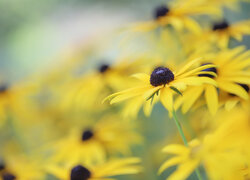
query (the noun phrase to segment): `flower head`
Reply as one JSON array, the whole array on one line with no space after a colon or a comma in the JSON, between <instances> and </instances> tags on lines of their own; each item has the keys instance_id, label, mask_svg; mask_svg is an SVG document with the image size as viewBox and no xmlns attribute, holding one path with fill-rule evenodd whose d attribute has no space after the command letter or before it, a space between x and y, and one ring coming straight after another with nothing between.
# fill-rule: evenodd
<instances>
[{"instance_id":1,"label":"flower head","mask_svg":"<svg viewBox=\"0 0 250 180\"><path fill-rule=\"evenodd\" d=\"M248 93L247 88L250 83L249 78L250 63L249 52L247 51L244 52L245 47L237 47L237 48L225 50L215 54L211 61L208 63L216 65L216 67L204 69L199 76L205 76L212 78L216 81L218 85L218 89L208 84L205 84L201 86L193 87L188 88L186 92L183 93L183 98L179 98L176 102L175 107L177 108L182 104L182 112L185 113L189 110L194 103L201 99L200 97L204 94L205 98L209 110L213 115L217 112L223 96L223 91L233 95L235 95L244 100L248 100ZM211 77L207 74L203 75L202 72L211 72L216 73L216 78L215 76Z\"/></svg>"},{"instance_id":2,"label":"flower head","mask_svg":"<svg viewBox=\"0 0 250 180\"><path fill-rule=\"evenodd\" d=\"M250 157L249 144L248 142L250 137L249 114L241 110L237 110L230 113L226 112L227 116L220 116L221 119L216 120L222 121L219 126L215 131L211 133L206 135L202 141L196 140L191 141L187 147L177 144L168 145L162 150L166 153L175 155L169 159L163 164L159 170L159 173L172 166L179 165L175 172L168 177L169 180L173 180L186 179L201 163L205 168L209 179L244 179L245 175L243 172L243 168L249 167L250 163L249 158Z\"/></svg>"},{"instance_id":3,"label":"flower head","mask_svg":"<svg viewBox=\"0 0 250 180\"><path fill-rule=\"evenodd\" d=\"M141 161L140 160L139 158L126 158L122 159L117 159L108 161L104 163L92 165L76 164L67 163L63 165L49 164L46 168L47 172L48 172L61 179L78 180L94 180L98 179L102 180L106 180L110 179L110 176L124 175L129 174L136 174L140 172L142 168L137 164Z\"/></svg>"},{"instance_id":4,"label":"flower head","mask_svg":"<svg viewBox=\"0 0 250 180\"><path fill-rule=\"evenodd\" d=\"M215 67L213 64L208 64L200 67L192 68L194 64L200 61L200 57L188 63L182 67L179 71L175 72L171 71L170 69L165 67L161 67L155 68L152 72L150 76L147 74L141 73L133 75L136 78L143 82L141 86L140 86L123 91L113 94L104 99L104 101L109 99L111 104L119 102L128 99L138 97L144 101L140 101L141 105L150 103L148 100L154 101L154 97L159 96L161 102L167 110L171 113L173 109L173 100L175 93L179 94L186 89L187 86L192 85L196 86L205 83L205 82L214 85L216 85L212 79L207 77L199 77L198 74L207 74L216 76L215 72L206 71L202 71L202 70ZM151 110L152 107L147 110L152 111ZM133 106L130 107L133 109Z\"/></svg>"}]
</instances>

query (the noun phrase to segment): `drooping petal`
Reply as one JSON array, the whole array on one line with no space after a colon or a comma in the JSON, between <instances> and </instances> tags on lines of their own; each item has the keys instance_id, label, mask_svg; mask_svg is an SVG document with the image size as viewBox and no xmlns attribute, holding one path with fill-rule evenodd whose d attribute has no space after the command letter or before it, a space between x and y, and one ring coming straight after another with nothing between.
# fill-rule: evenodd
<instances>
[{"instance_id":1,"label":"drooping petal","mask_svg":"<svg viewBox=\"0 0 250 180\"><path fill-rule=\"evenodd\" d=\"M191 61L185 65L177 72L175 76L178 76L182 74L186 71L193 65L201 60L203 58L197 58Z\"/></svg>"},{"instance_id":2,"label":"drooping petal","mask_svg":"<svg viewBox=\"0 0 250 180\"><path fill-rule=\"evenodd\" d=\"M170 167L178 164L182 162L183 158L184 157L178 156L176 157L172 157L174 158L169 159L165 162L163 163L159 169L158 174L160 174L165 170Z\"/></svg>"},{"instance_id":3,"label":"drooping petal","mask_svg":"<svg viewBox=\"0 0 250 180\"><path fill-rule=\"evenodd\" d=\"M230 100L228 100L225 104L225 109L228 111L232 110L237 104L239 101L240 100L234 99Z\"/></svg>"},{"instance_id":4,"label":"drooping petal","mask_svg":"<svg viewBox=\"0 0 250 180\"><path fill-rule=\"evenodd\" d=\"M174 173L169 176L168 180L183 180L187 178L195 169L199 164L199 161L197 160L189 160L186 162L181 164Z\"/></svg>"},{"instance_id":5,"label":"drooping petal","mask_svg":"<svg viewBox=\"0 0 250 180\"><path fill-rule=\"evenodd\" d=\"M209 111L214 115L216 112L218 108L218 95L217 91L215 87L210 85L207 85L205 89L205 96Z\"/></svg>"},{"instance_id":6,"label":"drooping petal","mask_svg":"<svg viewBox=\"0 0 250 180\"><path fill-rule=\"evenodd\" d=\"M225 91L236 95L246 100L248 99L248 94L241 86L234 83L222 81L218 81L218 84L219 88L220 88Z\"/></svg>"},{"instance_id":7,"label":"drooping petal","mask_svg":"<svg viewBox=\"0 0 250 180\"><path fill-rule=\"evenodd\" d=\"M187 112L196 101L201 95L204 89L203 86L199 86L195 87L192 87L186 91L184 95L183 96L184 100L183 101L182 112L185 113Z\"/></svg>"},{"instance_id":8,"label":"drooping petal","mask_svg":"<svg viewBox=\"0 0 250 180\"><path fill-rule=\"evenodd\" d=\"M172 90L171 90L168 88L162 88L160 94L160 100L164 107L171 113L173 110L173 94Z\"/></svg>"}]
</instances>

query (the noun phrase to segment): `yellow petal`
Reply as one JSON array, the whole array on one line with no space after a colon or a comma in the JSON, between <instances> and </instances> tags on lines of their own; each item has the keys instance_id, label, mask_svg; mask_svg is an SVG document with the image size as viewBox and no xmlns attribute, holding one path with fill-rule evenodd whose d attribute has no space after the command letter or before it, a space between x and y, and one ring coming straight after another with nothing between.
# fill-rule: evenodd
<instances>
[{"instance_id":1,"label":"yellow petal","mask_svg":"<svg viewBox=\"0 0 250 180\"><path fill-rule=\"evenodd\" d=\"M201 61L202 58L197 58L193 60L188 63L176 73L176 76L178 76L183 73L187 70L193 65L198 62Z\"/></svg>"},{"instance_id":2,"label":"yellow petal","mask_svg":"<svg viewBox=\"0 0 250 180\"><path fill-rule=\"evenodd\" d=\"M136 73L138 74L134 74L130 77L134 77L140 80L141 81L146 82L144 83L149 83L150 81L150 76L148 74L142 73Z\"/></svg>"},{"instance_id":3,"label":"yellow petal","mask_svg":"<svg viewBox=\"0 0 250 180\"><path fill-rule=\"evenodd\" d=\"M157 93L155 92L162 88L162 86L159 86L155 87L151 86L151 88L150 88L143 94L143 98L146 100L148 100L148 98L149 98L155 93Z\"/></svg>"},{"instance_id":4,"label":"yellow petal","mask_svg":"<svg viewBox=\"0 0 250 180\"><path fill-rule=\"evenodd\" d=\"M183 145L177 144L170 144L172 145L168 145L164 147L162 151L166 153L173 154L177 154L179 155L184 154L189 152L189 149Z\"/></svg>"},{"instance_id":5,"label":"yellow petal","mask_svg":"<svg viewBox=\"0 0 250 180\"><path fill-rule=\"evenodd\" d=\"M221 80L230 81L231 81L243 84L250 84L250 76L235 76L233 77L229 77L221 79Z\"/></svg>"},{"instance_id":6,"label":"yellow petal","mask_svg":"<svg viewBox=\"0 0 250 180\"><path fill-rule=\"evenodd\" d=\"M183 157L181 157L177 156L179 157L174 157L170 159L163 163L159 169L158 174L160 174L166 169L172 166L179 164L183 159Z\"/></svg>"},{"instance_id":7,"label":"yellow petal","mask_svg":"<svg viewBox=\"0 0 250 180\"><path fill-rule=\"evenodd\" d=\"M143 87L139 87L133 88L119 92L109 96L108 97L104 99L104 101L109 100L110 100L110 104L112 104L128 99L136 96L141 95L147 91L147 90L151 88L151 86L141 86Z\"/></svg>"},{"instance_id":8,"label":"yellow petal","mask_svg":"<svg viewBox=\"0 0 250 180\"><path fill-rule=\"evenodd\" d=\"M201 33L201 29L199 24L197 22L190 18L186 17L187 18L183 18L184 22L185 25L187 29L188 29L192 32L196 34L197 34Z\"/></svg>"},{"instance_id":9,"label":"yellow petal","mask_svg":"<svg viewBox=\"0 0 250 180\"><path fill-rule=\"evenodd\" d=\"M192 77L188 77L174 81L177 82L182 82L188 84L186 85L191 85L195 86L205 84L203 83L211 84L215 86L217 86L217 85L216 81L210 78L206 77L199 77L196 76Z\"/></svg>"},{"instance_id":10,"label":"yellow petal","mask_svg":"<svg viewBox=\"0 0 250 180\"><path fill-rule=\"evenodd\" d=\"M196 68L181 75L176 78L183 78L189 76L197 74L196 73L208 68L216 67L216 66L212 64L208 64L206 65L200 66Z\"/></svg>"},{"instance_id":11,"label":"yellow petal","mask_svg":"<svg viewBox=\"0 0 250 180\"><path fill-rule=\"evenodd\" d=\"M187 178L195 169L199 164L199 161L197 160L190 160L180 165L174 173L170 175L170 178L169 176L168 180L183 180Z\"/></svg>"},{"instance_id":12,"label":"yellow petal","mask_svg":"<svg viewBox=\"0 0 250 180\"><path fill-rule=\"evenodd\" d=\"M228 111L232 110L236 105L239 101L236 99L231 99L233 100L228 100L225 104L225 109Z\"/></svg>"},{"instance_id":13,"label":"yellow petal","mask_svg":"<svg viewBox=\"0 0 250 180\"><path fill-rule=\"evenodd\" d=\"M173 110L173 95L172 90L169 90L171 89L164 87L166 88L162 88L160 94L160 100L164 107L170 112L174 111Z\"/></svg>"},{"instance_id":14,"label":"yellow petal","mask_svg":"<svg viewBox=\"0 0 250 180\"><path fill-rule=\"evenodd\" d=\"M215 87L210 85L207 85L205 89L205 96L209 111L214 115L216 112L218 108L218 95L217 91Z\"/></svg>"},{"instance_id":15,"label":"yellow petal","mask_svg":"<svg viewBox=\"0 0 250 180\"><path fill-rule=\"evenodd\" d=\"M219 81L218 84L219 88L220 88L225 91L236 95L246 100L248 99L248 94L241 86L234 83L229 82Z\"/></svg>"},{"instance_id":16,"label":"yellow petal","mask_svg":"<svg viewBox=\"0 0 250 180\"><path fill-rule=\"evenodd\" d=\"M183 95L183 101L182 112L185 113L187 112L196 101L201 95L204 89L203 86L199 86L195 87L192 87L186 91Z\"/></svg>"}]
</instances>

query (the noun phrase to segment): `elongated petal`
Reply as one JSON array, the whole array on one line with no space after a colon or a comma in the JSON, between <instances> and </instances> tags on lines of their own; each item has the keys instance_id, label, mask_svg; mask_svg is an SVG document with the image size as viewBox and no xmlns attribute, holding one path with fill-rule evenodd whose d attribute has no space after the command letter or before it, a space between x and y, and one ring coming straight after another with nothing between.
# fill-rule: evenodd
<instances>
[{"instance_id":1,"label":"elongated petal","mask_svg":"<svg viewBox=\"0 0 250 180\"><path fill-rule=\"evenodd\" d=\"M239 101L240 100L234 99L232 100L228 100L225 104L225 109L228 111L232 110L236 105Z\"/></svg>"},{"instance_id":2,"label":"elongated petal","mask_svg":"<svg viewBox=\"0 0 250 180\"><path fill-rule=\"evenodd\" d=\"M201 71L196 73L194 74L196 75L204 74L211 75L214 77L217 77L217 74L213 72L209 71Z\"/></svg>"},{"instance_id":3,"label":"elongated petal","mask_svg":"<svg viewBox=\"0 0 250 180\"><path fill-rule=\"evenodd\" d=\"M182 145L178 144L170 144L172 145L168 145L163 148L162 151L166 153L173 154L177 154L179 155L187 153L189 150L188 148Z\"/></svg>"},{"instance_id":4,"label":"elongated petal","mask_svg":"<svg viewBox=\"0 0 250 180\"><path fill-rule=\"evenodd\" d=\"M188 90L187 90L183 96L184 100L183 101L182 112L185 113L189 110L196 101L201 95L204 89L203 86L199 86L195 87L192 87Z\"/></svg>"},{"instance_id":5,"label":"elongated petal","mask_svg":"<svg viewBox=\"0 0 250 180\"><path fill-rule=\"evenodd\" d=\"M178 164L182 162L183 158L184 157L182 157L176 156L178 157L174 157L170 159L163 163L159 169L158 174L160 174L165 170L170 167Z\"/></svg>"},{"instance_id":6,"label":"elongated petal","mask_svg":"<svg viewBox=\"0 0 250 180\"><path fill-rule=\"evenodd\" d=\"M169 90L171 89L164 87L166 88L162 88L160 94L160 100L164 107L170 112L172 112L173 108L173 95L172 90Z\"/></svg>"},{"instance_id":7,"label":"elongated petal","mask_svg":"<svg viewBox=\"0 0 250 180\"><path fill-rule=\"evenodd\" d=\"M179 81L187 84L188 85L195 85L193 86L201 85L205 83L215 85L213 86L217 86L217 85L216 81L210 78L206 77L199 77L193 76L195 77L188 77L178 80L176 80L176 82L180 82Z\"/></svg>"},{"instance_id":8,"label":"elongated petal","mask_svg":"<svg viewBox=\"0 0 250 180\"><path fill-rule=\"evenodd\" d=\"M148 100L148 98L149 98L155 93L157 93L155 92L162 88L162 86L158 86L156 87L152 87L143 94L143 98L146 100Z\"/></svg>"},{"instance_id":9,"label":"elongated petal","mask_svg":"<svg viewBox=\"0 0 250 180\"><path fill-rule=\"evenodd\" d=\"M134 74L130 77L133 77L137 79L146 83L149 83L150 81L150 76L148 74L142 73L136 73L138 74Z\"/></svg>"},{"instance_id":10,"label":"elongated petal","mask_svg":"<svg viewBox=\"0 0 250 180\"><path fill-rule=\"evenodd\" d=\"M217 91L215 87L210 85L207 85L205 89L205 96L209 111L214 115L216 112L218 108L218 95Z\"/></svg>"},{"instance_id":11,"label":"elongated petal","mask_svg":"<svg viewBox=\"0 0 250 180\"><path fill-rule=\"evenodd\" d=\"M222 79L224 80L227 81L238 82L236 83L246 84L250 84L250 76L236 76L232 77L228 77Z\"/></svg>"},{"instance_id":12,"label":"elongated petal","mask_svg":"<svg viewBox=\"0 0 250 180\"><path fill-rule=\"evenodd\" d=\"M195 169L199 164L199 161L197 160L190 160L180 165L175 172L171 175L170 176L168 179L169 180L183 180L187 178Z\"/></svg>"},{"instance_id":13,"label":"elongated petal","mask_svg":"<svg viewBox=\"0 0 250 180\"><path fill-rule=\"evenodd\" d=\"M219 88L220 88L225 91L236 95L246 100L248 99L248 94L241 86L234 83L229 82L219 81L218 84Z\"/></svg>"},{"instance_id":14,"label":"elongated petal","mask_svg":"<svg viewBox=\"0 0 250 180\"><path fill-rule=\"evenodd\" d=\"M177 72L175 76L178 76L182 74L186 71L193 65L198 62L201 61L202 58L197 58L193 60L188 63L182 68Z\"/></svg>"},{"instance_id":15,"label":"elongated petal","mask_svg":"<svg viewBox=\"0 0 250 180\"><path fill-rule=\"evenodd\" d=\"M188 76L195 75L195 73L199 72L205 69L216 67L215 65L211 64L206 64L208 65L204 65L196 68L183 74L178 77L179 78L183 78Z\"/></svg>"}]
</instances>

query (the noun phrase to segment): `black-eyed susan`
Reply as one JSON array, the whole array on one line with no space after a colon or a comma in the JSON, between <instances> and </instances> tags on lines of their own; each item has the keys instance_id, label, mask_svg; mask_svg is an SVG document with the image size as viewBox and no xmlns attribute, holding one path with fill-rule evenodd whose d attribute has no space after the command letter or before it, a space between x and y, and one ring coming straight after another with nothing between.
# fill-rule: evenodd
<instances>
[{"instance_id":1,"label":"black-eyed susan","mask_svg":"<svg viewBox=\"0 0 250 180\"><path fill-rule=\"evenodd\" d=\"M229 44L230 39L232 38L237 40L238 41L242 41L243 37L243 35L249 35L250 33L250 21L248 20L238 22L234 23L229 23L229 22L225 20L221 20L220 22L215 22L210 31L204 32L204 33L201 38L211 42L212 43L217 45L221 48L227 48Z\"/></svg>"},{"instance_id":2,"label":"black-eyed susan","mask_svg":"<svg viewBox=\"0 0 250 180\"><path fill-rule=\"evenodd\" d=\"M76 128L72 129L71 133L67 136L57 142L53 145L54 153L51 160L53 162L71 162L76 163L81 162L85 162L85 164L92 164L96 162L104 162L108 154L130 154L131 145L140 144L142 140L141 136L135 131L136 127L135 124L127 121L119 120L117 116L109 116L97 122L82 129Z\"/></svg>"},{"instance_id":3,"label":"black-eyed susan","mask_svg":"<svg viewBox=\"0 0 250 180\"><path fill-rule=\"evenodd\" d=\"M111 62L106 62L99 64L97 68L88 73L83 74L79 77L72 77L71 81L67 83L68 85L62 87L61 93L61 97L62 102L61 104L62 110L69 109L78 110L82 111L83 109L87 112L91 112L97 108L101 110L106 107L99 102L105 97L109 94L127 87L130 82L131 82L128 77L132 74L136 72L136 68L143 67L140 61L133 61L126 59L122 59L117 62L112 64Z\"/></svg>"},{"instance_id":4,"label":"black-eyed susan","mask_svg":"<svg viewBox=\"0 0 250 180\"><path fill-rule=\"evenodd\" d=\"M3 159L3 161L0 161L0 180L32 180L36 179L37 180L41 180L45 178L45 175L43 171L42 170L41 164L37 163L36 160L32 160L31 158L28 158L25 156L24 155L18 156L15 154L13 154L7 153L7 158L6 155Z\"/></svg>"},{"instance_id":5,"label":"black-eyed susan","mask_svg":"<svg viewBox=\"0 0 250 180\"><path fill-rule=\"evenodd\" d=\"M8 118L9 115L23 117L27 117L28 113L26 106L28 97L30 92L32 91L32 89L30 85L24 82L21 83L11 84L1 82L0 85L0 127L5 123Z\"/></svg>"},{"instance_id":6,"label":"black-eyed susan","mask_svg":"<svg viewBox=\"0 0 250 180\"><path fill-rule=\"evenodd\" d=\"M216 85L213 79L206 77L199 77L198 75L204 73L210 75L216 76L215 72L201 71L208 68L214 68L215 66L211 64L206 65L194 68L193 66L201 60L201 58L197 58L182 66L179 70L175 72L166 67L158 67L154 69L150 75L143 73L132 75L138 79L142 82L140 86L136 87L113 94L104 99L104 101L109 100L111 104L117 103L129 99L136 99L140 104L134 102L134 104L130 103L132 109L136 107L140 107L143 105L145 106L146 114L150 114L152 108L151 103L155 103L153 102L157 100L155 98L159 97L160 101L169 112L171 114L174 109L173 102L174 97L175 93L179 94L186 89L186 87L190 85L197 86L201 85L204 83L209 83L212 85Z\"/></svg>"},{"instance_id":7,"label":"black-eyed susan","mask_svg":"<svg viewBox=\"0 0 250 180\"><path fill-rule=\"evenodd\" d=\"M192 32L196 33L200 33L201 31L200 25L190 16L205 15L219 15L221 12L219 8L213 5L211 5L205 1L193 0L180 0L176 1L173 1L166 5L162 5L155 8L153 16L155 20L146 22L139 23L133 27L132 26L132 30L141 32L142 31L149 31L163 26L172 25L176 30L180 30L187 29Z\"/></svg>"},{"instance_id":8,"label":"black-eyed susan","mask_svg":"<svg viewBox=\"0 0 250 180\"><path fill-rule=\"evenodd\" d=\"M243 108L247 110L248 110L249 106L249 100L248 100L241 98L238 96L232 93L228 93L226 92L220 91L220 104L218 105L222 106L228 111L232 110L234 108L239 105ZM245 84L239 84L240 86L244 88L244 89L248 94L249 96L249 85Z\"/></svg>"},{"instance_id":9,"label":"black-eyed susan","mask_svg":"<svg viewBox=\"0 0 250 180\"><path fill-rule=\"evenodd\" d=\"M163 151L170 154L175 155L169 159L163 164L159 170L159 173L172 166L178 165L177 170L166 179L173 180L186 179L195 169L197 167L201 164L203 165L210 180L211 179L243 179L246 177L242 170L249 166L249 157L250 153L249 148L249 143L248 143L250 135L249 127L249 113L241 110L237 110L231 113L233 114L227 112L227 119L225 119L225 116L221 116L221 121L223 121L217 129L213 133L206 135L202 141L196 140L191 141L188 147L176 144L169 145L164 148Z\"/></svg>"},{"instance_id":10,"label":"black-eyed susan","mask_svg":"<svg viewBox=\"0 0 250 180\"><path fill-rule=\"evenodd\" d=\"M51 164L46 167L47 172L62 180L108 180L113 179L115 178L111 176L125 175L130 174L136 174L140 172L142 168L137 164L141 161L140 160L139 158L132 157L134 158L128 158L111 160L105 163L103 163L95 165L86 165L81 163L77 164L72 164L68 163L63 165L57 165Z\"/></svg>"},{"instance_id":11,"label":"black-eyed susan","mask_svg":"<svg viewBox=\"0 0 250 180\"><path fill-rule=\"evenodd\" d=\"M224 50L216 54L210 61L208 60L200 65L202 66L205 64L213 64L217 67L208 68L201 71L204 72L212 72L217 74L217 78L210 75L205 74L201 74L198 76L205 76L214 79L217 83L219 89L209 84L205 84L201 86L191 87L183 93L183 98L177 99L175 105L177 109L182 103L182 112L186 113L191 107L199 98L204 93L205 98L209 111L214 115L218 109L220 103L219 100L220 94L220 90L237 96L247 101L248 97L248 93L244 87L240 84L248 85L250 84L249 71L250 66L250 62L249 51L243 51L246 49L243 47L236 47L238 48Z\"/></svg>"}]
</instances>

